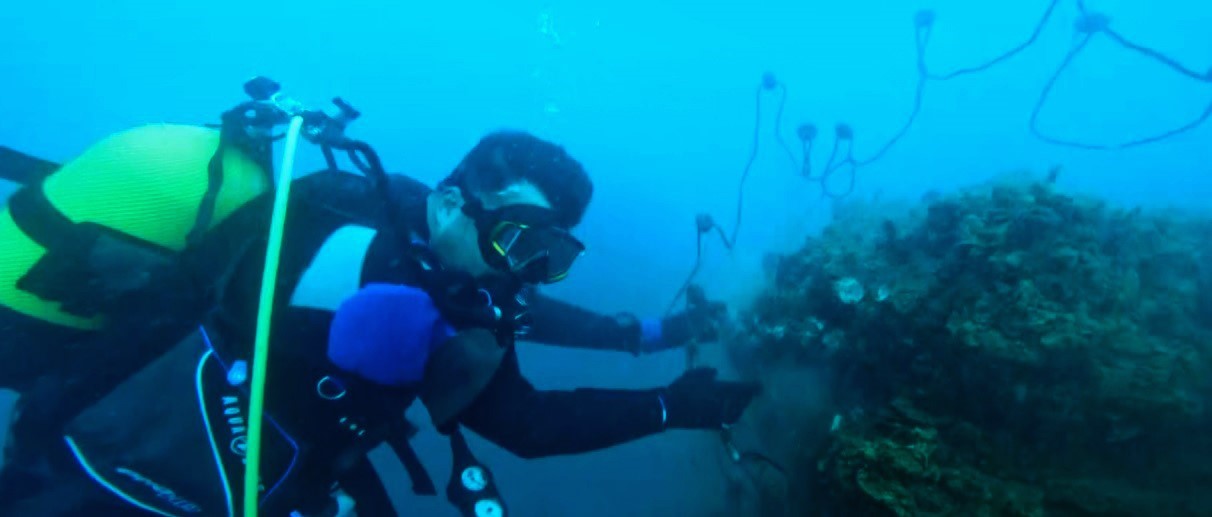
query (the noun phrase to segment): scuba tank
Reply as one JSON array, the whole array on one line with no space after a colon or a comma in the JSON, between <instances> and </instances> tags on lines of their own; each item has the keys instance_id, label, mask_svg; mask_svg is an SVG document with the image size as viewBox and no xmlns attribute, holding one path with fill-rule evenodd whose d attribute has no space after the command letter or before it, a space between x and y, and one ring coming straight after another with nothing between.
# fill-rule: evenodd
<instances>
[{"instance_id":1,"label":"scuba tank","mask_svg":"<svg viewBox=\"0 0 1212 517\"><path fill-rule=\"evenodd\" d=\"M83 154L15 192L0 216L0 305L50 324L85 330L102 329L108 309L128 293L148 288L148 280L160 272L179 266L176 257L189 246L188 236L199 224L199 212L210 213L201 226L208 229L222 222L237 209L272 188L266 159L244 149L228 149L219 130L197 126L160 124L144 126L114 134L89 147Z\"/></svg>"}]
</instances>

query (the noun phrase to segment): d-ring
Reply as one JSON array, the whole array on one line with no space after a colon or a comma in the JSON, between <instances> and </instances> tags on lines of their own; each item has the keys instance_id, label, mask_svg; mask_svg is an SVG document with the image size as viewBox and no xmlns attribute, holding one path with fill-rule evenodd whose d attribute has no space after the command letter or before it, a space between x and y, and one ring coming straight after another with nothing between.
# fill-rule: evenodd
<instances>
[{"instance_id":1,"label":"d-ring","mask_svg":"<svg viewBox=\"0 0 1212 517\"><path fill-rule=\"evenodd\" d=\"M326 400L337 400L345 396L347 391L343 385L339 381L328 376L325 376L317 381L316 388L317 394L322 398Z\"/></svg>"}]
</instances>

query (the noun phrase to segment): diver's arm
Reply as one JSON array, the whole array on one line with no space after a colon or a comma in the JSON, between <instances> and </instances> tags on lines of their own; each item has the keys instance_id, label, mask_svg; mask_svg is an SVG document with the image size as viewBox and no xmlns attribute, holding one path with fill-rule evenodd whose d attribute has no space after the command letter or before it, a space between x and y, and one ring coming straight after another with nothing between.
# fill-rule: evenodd
<instances>
[{"instance_id":1,"label":"diver's arm","mask_svg":"<svg viewBox=\"0 0 1212 517\"><path fill-rule=\"evenodd\" d=\"M645 341L642 322L630 314L607 316L546 296L536 294L531 297L529 307L532 320L532 331L526 335L526 340L546 344L598 350L625 351L637 354L642 350L641 344Z\"/></svg>"},{"instance_id":2,"label":"diver's arm","mask_svg":"<svg viewBox=\"0 0 1212 517\"><path fill-rule=\"evenodd\" d=\"M600 350L625 351L637 355L679 347L692 342L714 341L717 337L717 329L728 315L723 303L704 301L685 311L676 313L662 319L639 319L628 313L611 316L601 315L577 306L535 293L529 303L532 329L525 339L543 344Z\"/></svg>"},{"instance_id":3,"label":"diver's arm","mask_svg":"<svg viewBox=\"0 0 1212 517\"><path fill-rule=\"evenodd\" d=\"M660 432L665 428L665 415L659 390L625 390L579 389L571 391L539 391L521 375L516 353L510 350L492 380L475 401L458 418L461 423L487 439L520 457L531 458L580 453L606 448Z\"/></svg>"}]
</instances>

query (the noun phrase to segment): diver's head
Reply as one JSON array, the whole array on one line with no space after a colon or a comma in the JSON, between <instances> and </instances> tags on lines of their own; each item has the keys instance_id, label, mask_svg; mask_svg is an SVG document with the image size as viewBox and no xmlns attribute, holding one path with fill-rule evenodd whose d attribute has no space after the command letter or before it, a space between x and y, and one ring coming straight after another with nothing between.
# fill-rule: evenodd
<instances>
[{"instance_id":1,"label":"diver's head","mask_svg":"<svg viewBox=\"0 0 1212 517\"><path fill-rule=\"evenodd\" d=\"M502 131L486 135L464 158L452 173L440 183L428 200L428 222L431 248L446 267L481 277L496 275L511 276L524 283L551 283L563 278L574 260L585 249L569 232L581 219L592 196L593 186L583 167L562 148L524 132Z\"/></svg>"}]
</instances>

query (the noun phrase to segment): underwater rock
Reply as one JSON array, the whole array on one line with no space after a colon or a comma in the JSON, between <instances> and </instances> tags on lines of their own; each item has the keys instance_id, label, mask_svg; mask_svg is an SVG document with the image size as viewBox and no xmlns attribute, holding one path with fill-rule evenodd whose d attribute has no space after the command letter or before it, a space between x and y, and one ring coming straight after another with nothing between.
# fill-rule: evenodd
<instances>
[{"instance_id":1,"label":"underwater rock","mask_svg":"<svg viewBox=\"0 0 1212 517\"><path fill-rule=\"evenodd\" d=\"M744 372L759 378L764 368L820 367L822 363L838 373L831 387L843 406L873 409L833 430L828 449L794 458L804 505L789 501L807 514L970 515L1017 515L1158 514L1153 505L1174 514L1212 514L1212 496L1183 495L1212 477L1212 463L1193 458L1212 457L1212 420L1205 410L1212 388L1212 220L1178 212L1157 213L1111 206L1101 200L1065 195L1046 179L981 186L926 198L917 207L848 203L821 235L782 260L778 278L749 310L760 358ZM870 304L860 277L874 287ZM828 422L811 422L804 429L822 429Z\"/></svg>"},{"instance_id":2,"label":"underwater rock","mask_svg":"<svg viewBox=\"0 0 1212 517\"><path fill-rule=\"evenodd\" d=\"M854 304L860 302L864 296L864 289L859 281L851 277L848 277L838 280L834 284L834 288L839 300L845 304Z\"/></svg>"}]
</instances>

